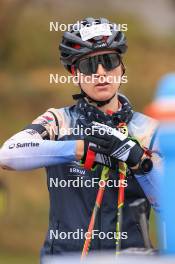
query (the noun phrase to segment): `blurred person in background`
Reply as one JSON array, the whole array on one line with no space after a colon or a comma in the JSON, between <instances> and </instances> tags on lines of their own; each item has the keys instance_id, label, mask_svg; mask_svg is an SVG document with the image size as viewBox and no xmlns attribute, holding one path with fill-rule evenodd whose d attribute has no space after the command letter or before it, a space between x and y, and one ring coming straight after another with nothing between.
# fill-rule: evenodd
<instances>
[{"instance_id":1,"label":"blurred person in background","mask_svg":"<svg viewBox=\"0 0 175 264\"><path fill-rule=\"evenodd\" d=\"M125 192L125 203L123 211L123 217L122 231L127 233L127 238L121 240L121 250L132 247L143 248L144 243L139 224L133 220L129 204L139 198L145 198L147 203L146 215L149 222L150 207L153 206L155 210L159 210L156 198L156 186L152 185L152 177L158 177L161 159L157 149L156 134L158 123L149 117L134 111L128 99L118 92L121 82L115 82L115 76L121 80L125 70L122 58L127 49L126 37L117 27L117 25L104 18L97 19L87 18L81 21L81 28L78 23L74 24L69 32L65 32L59 47L61 61L66 69L74 76L81 77L79 80L80 94L74 95L74 99L78 100L75 105L59 109L51 108L39 116L29 125L6 141L0 149L0 165L3 169L16 170L29 170L46 167L47 179L50 201L49 227L43 247L40 255L58 255L81 251L83 247L84 239L67 239L55 238L52 233L75 232L79 229L86 233L99 186L73 188L75 186L56 186L50 183L57 180L59 182L73 180L81 177L84 181L99 177L104 166L111 168L110 177L114 182L118 177L118 169L120 160L127 164L127 186ZM95 228L101 232L116 232L117 210L117 199L118 189L114 186L106 188L104 199ZM100 239L96 236L92 241L91 250L104 250L115 249L115 239ZM89 148L96 154L93 165L98 164L96 170L87 170L82 166L88 159ZM90 128L90 136L85 133L76 135L71 130L79 127ZM121 127L128 132L123 135ZM109 136L108 130L115 132ZM103 136L100 132L100 128L104 130ZM87 75L90 81L87 82Z\"/></svg>"}]
</instances>

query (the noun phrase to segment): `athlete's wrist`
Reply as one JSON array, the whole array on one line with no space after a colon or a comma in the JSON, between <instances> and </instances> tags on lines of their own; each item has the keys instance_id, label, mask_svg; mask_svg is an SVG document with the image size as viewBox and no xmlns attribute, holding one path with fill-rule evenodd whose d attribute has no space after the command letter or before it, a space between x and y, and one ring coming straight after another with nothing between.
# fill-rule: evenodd
<instances>
[{"instance_id":1,"label":"athlete's wrist","mask_svg":"<svg viewBox=\"0 0 175 264\"><path fill-rule=\"evenodd\" d=\"M77 140L76 145L76 158L77 160L81 160L84 154L84 141L82 140Z\"/></svg>"}]
</instances>

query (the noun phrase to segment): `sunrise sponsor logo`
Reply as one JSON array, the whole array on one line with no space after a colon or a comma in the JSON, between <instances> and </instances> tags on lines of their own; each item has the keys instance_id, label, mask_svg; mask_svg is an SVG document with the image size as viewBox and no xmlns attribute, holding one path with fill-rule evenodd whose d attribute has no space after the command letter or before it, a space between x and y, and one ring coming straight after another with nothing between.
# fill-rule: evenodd
<instances>
[{"instance_id":1,"label":"sunrise sponsor logo","mask_svg":"<svg viewBox=\"0 0 175 264\"><path fill-rule=\"evenodd\" d=\"M20 148L36 147L39 147L40 144L39 143L31 142L26 142L22 143L15 143L17 144L14 143L9 145L9 149Z\"/></svg>"}]
</instances>

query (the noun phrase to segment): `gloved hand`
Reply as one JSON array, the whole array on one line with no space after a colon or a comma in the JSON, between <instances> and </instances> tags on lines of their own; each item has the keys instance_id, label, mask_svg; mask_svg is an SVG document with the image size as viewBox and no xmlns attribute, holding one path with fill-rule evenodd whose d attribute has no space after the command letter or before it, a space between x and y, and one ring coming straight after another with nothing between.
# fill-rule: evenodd
<instances>
[{"instance_id":1,"label":"gloved hand","mask_svg":"<svg viewBox=\"0 0 175 264\"><path fill-rule=\"evenodd\" d=\"M101 159L102 161L104 156L108 158L112 159L113 163L115 163L114 159L115 160L126 162L126 163L129 167L133 167L137 165L140 161L144 153L144 149L141 147L139 143L128 137L127 137L116 129L96 122L93 122L91 127L92 131L91 135L85 137L85 154L87 149L88 144L93 143L93 145L90 145L89 148L96 153L101 154L102 154Z\"/></svg>"},{"instance_id":2,"label":"gloved hand","mask_svg":"<svg viewBox=\"0 0 175 264\"><path fill-rule=\"evenodd\" d=\"M94 161L90 162L91 164L90 168L87 169L93 168L92 169L98 164L100 164L110 168L111 169L115 170L116 168L117 163L116 159L105 154L96 152L95 153L94 157L95 158L91 157L93 160ZM85 164L86 160L90 158L89 155L89 149L90 149L97 146L96 145L88 140L85 139L84 142L84 155L82 159L81 160L82 163Z\"/></svg>"}]
</instances>

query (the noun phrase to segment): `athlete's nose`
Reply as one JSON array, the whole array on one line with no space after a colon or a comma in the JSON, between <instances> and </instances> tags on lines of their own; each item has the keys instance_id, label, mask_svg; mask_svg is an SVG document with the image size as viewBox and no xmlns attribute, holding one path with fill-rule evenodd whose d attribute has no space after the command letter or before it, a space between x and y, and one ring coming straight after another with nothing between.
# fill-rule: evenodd
<instances>
[{"instance_id":1,"label":"athlete's nose","mask_svg":"<svg viewBox=\"0 0 175 264\"><path fill-rule=\"evenodd\" d=\"M97 74L100 76L102 76L106 75L106 72L105 68L101 65L103 64L98 64L98 65L96 73Z\"/></svg>"}]
</instances>

